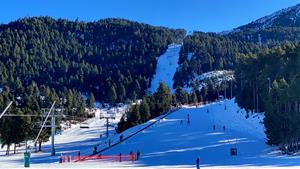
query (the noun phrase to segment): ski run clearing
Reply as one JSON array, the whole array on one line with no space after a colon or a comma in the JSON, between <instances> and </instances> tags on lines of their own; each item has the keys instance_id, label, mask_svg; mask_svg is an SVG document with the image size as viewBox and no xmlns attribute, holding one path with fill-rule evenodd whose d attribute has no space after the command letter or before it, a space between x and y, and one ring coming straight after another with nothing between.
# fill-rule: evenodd
<instances>
[{"instance_id":1,"label":"ski run clearing","mask_svg":"<svg viewBox=\"0 0 300 169\"><path fill-rule=\"evenodd\" d=\"M246 113L237 106L232 99L220 102L214 103L208 105L196 107L184 107L172 113L168 116L160 120L152 126L123 142L102 153L102 157L110 157L103 159L90 159L78 162L73 161L60 164L58 160L61 152L70 155L75 155L77 150L81 150L81 156L90 155L94 145L98 145L98 150L107 147L107 138L99 138L100 133L105 134L105 119L94 118L88 121L90 128L83 129L76 125L56 137L56 146L57 156L50 157L50 142L44 144L42 153L32 153L31 164L31 168L104 168L108 169L139 168L196 168L195 163L197 157L200 157L200 162L201 168L295 168L299 168L300 162L300 156L288 156L280 154L275 147L271 147L265 144L265 138L262 115L252 115L245 119ZM24 150L19 150L17 155L4 156L5 149L1 149L0 164L0 168L23 168L23 154ZM140 160L132 162L124 157L120 163L118 159L119 153L127 157L131 150L135 153L138 149L141 153ZM122 133L124 137L129 135L155 121L157 119L153 119L146 123L132 128ZM113 134L113 130L111 130L110 138L113 144L119 140L119 135ZM230 156L230 148L237 148L237 156ZM190 124L187 123L188 113L190 117ZM212 129L215 124L215 130Z\"/></svg>"},{"instance_id":2,"label":"ski run clearing","mask_svg":"<svg viewBox=\"0 0 300 169\"><path fill-rule=\"evenodd\" d=\"M157 68L156 69L156 73L153 78L151 82L151 88L148 90L152 93L154 93L156 91L158 87L160 82L163 82L168 86L172 93L174 93L173 84L173 78L176 71L176 69L178 66L179 54L181 47L181 45L177 44L170 44L166 52L158 58Z\"/></svg>"}]
</instances>

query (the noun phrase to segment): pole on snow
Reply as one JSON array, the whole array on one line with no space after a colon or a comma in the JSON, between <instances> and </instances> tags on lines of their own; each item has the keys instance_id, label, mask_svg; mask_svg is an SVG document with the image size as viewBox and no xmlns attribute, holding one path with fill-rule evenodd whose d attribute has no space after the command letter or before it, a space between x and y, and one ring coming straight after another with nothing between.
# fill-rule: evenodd
<instances>
[{"instance_id":1,"label":"pole on snow","mask_svg":"<svg viewBox=\"0 0 300 169\"><path fill-rule=\"evenodd\" d=\"M12 104L14 102L11 101L8 105L3 111L0 116L0 120L6 112Z\"/></svg>"},{"instance_id":2,"label":"pole on snow","mask_svg":"<svg viewBox=\"0 0 300 169\"><path fill-rule=\"evenodd\" d=\"M55 131L56 126L55 125L55 114L54 112L56 111L52 111L51 124L51 156L55 156L55 147L54 143Z\"/></svg>"},{"instance_id":3,"label":"pole on snow","mask_svg":"<svg viewBox=\"0 0 300 169\"><path fill-rule=\"evenodd\" d=\"M110 125L109 123L109 119L115 119L115 117L113 117L107 116L109 117L104 117L106 120L106 135L108 138L109 134L108 129Z\"/></svg>"},{"instance_id":4,"label":"pole on snow","mask_svg":"<svg viewBox=\"0 0 300 169\"><path fill-rule=\"evenodd\" d=\"M230 97L232 100L232 78L230 82L231 82L231 97Z\"/></svg>"},{"instance_id":5,"label":"pole on snow","mask_svg":"<svg viewBox=\"0 0 300 169\"><path fill-rule=\"evenodd\" d=\"M51 112L52 112L52 108L53 109L56 102L54 101L45 119L39 132L34 142L34 146L35 145L44 127ZM54 141L54 139L52 140ZM54 144L54 142L52 143Z\"/></svg>"},{"instance_id":6,"label":"pole on snow","mask_svg":"<svg viewBox=\"0 0 300 169\"><path fill-rule=\"evenodd\" d=\"M270 94L271 88L271 84L269 76L267 79L268 81L268 91Z\"/></svg>"},{"instance_id":7,"label":"pole on snow","mask_svg":"<svg viewBox=\"0 0 300 169\"><path fill-rule=\"evenodd\" d=\"M225 79L225 92L224 90L225 96L225 101L227 97L226 89L228 87L226 86L227 84Z\"/></svg>"}]
</instances>

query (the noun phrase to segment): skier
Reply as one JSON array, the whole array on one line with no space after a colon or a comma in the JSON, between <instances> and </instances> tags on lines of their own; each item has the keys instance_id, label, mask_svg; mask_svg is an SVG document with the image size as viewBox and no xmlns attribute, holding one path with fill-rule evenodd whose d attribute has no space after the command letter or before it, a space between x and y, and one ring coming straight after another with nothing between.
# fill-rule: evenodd
<instances>
[{"instance_id":1,"label":"skier","mask_svg":"<svg viewBox=\"0 0 300 169\"><path fill-rule=\"evenodd\" d=\"M109 146L111 146L111 139L109 139Z\"/></svg>"},{"instance_id":2,"label":"skier","mask_svg":"<svg viewBox=\"0 0 300 169\"><path fill-rule=\"evenodd\" d=\"M94 146L93 151L93 155L96 155L97 153L97 146Z\"/></svg>"},{"instance_id":3,"label":"skier","mask_svg":"<svg viewBox=\"0 0 300 169\"><path fill-rule=\"evenodd\" d=\"M78 160L80 160L80 155L81 155L79 150L78 153Z\"/></svg>"},{"instance_id":4,"label":"skier","mask_svg":"<svg viewBox=\"0 0 300 169\"><path fill-rule=\"evenodd\" d=\"M225 131L225 124L223 127L223 131Z\"/></svg>"},{"instance_id":5,"label":"skier","mask_svg":"<svg viewBox=\"0 0 300 169\"><path fill-rule=\"evenodd\" d=\"M215 125L213 125L213 129L215 132Z\"/></svg>"},{"instance_id":6,"label":"skier","mask_svg":"<svg viewBox=\"0 0 300 169\"><path fill-rule=\"evenodd\" d=\"M130 160L133 162L135 158L134 159L134 154L131 150L130 155Z\"/></svg>"},{"instance_id":7,"label":"skier","mask_svg":"<svg viewBox=\"0 0 300 169\"><path fill-rule=\"evenodd\" d=\"M200 158L198 156L196 160L196 165L197 169L200 169Z\"/></svg>"},{"instance_id":8,"label":"skier","mask_svg":"<svg viewBox=\"0 0 300 169\"><path fill-rule=\"evenodd\" d=\"M140 155L140 151L138 149L137 154L136 160L139 160Z\"/></svg>"},{"instance_id":9,"label":"skier","mask_svg":"<svg viewBox=\"0 0 300 169\"><path fill-rule=\"evenodd\" d=\"M59 163L62 163L63 161L63 157L62 152L59 159Z\"/></svg>"},{"instance_id":10,"label":"skier","mask_svg":"<svg viewBox=\"0 0 300 169\"><path fill-rule=\"evenodd\" d=\"M187 124L190 125L190 115L188 113L187 120Z\"/></svg>"},{"instance_id":11,"label":"skier","mask_svg":"<svg viewBox=\"0 0 300 169\"><path fill-rule=\"evenodd\" d=\"M181 118L181 123L182 125L183 121Z\"/></svg>"},{"instance_id":12,"label":"skier","mask_svg":"<svg viewBox=\"0 0 300 169\"><path fill-rule=\"evenodd\" d=\"M119 156L119 162L122 162L122 155L120 151Z\"/></svg>"}]
</instances>

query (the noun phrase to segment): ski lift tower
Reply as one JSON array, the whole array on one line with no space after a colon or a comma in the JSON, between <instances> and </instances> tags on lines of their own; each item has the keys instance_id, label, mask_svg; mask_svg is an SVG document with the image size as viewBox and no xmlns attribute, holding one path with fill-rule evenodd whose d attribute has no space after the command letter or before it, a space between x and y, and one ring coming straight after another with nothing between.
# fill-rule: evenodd
<instances>
[{"instance_id":1,"label":"ski lift tower","mask_svg":"<svg viewBox=\"0 0 300 169\"><path fill-rule=\"evenodd\" d=\"M115 119L116 115L115 113L109 113L109 112L105 114L100 116L100 119L106 119L106 134L107 138L109 134L108 132L108 128L111 126L113 126L109 124L109 120L111 119Z\"/></svg>"},{"instance_id":2,"label":"ski lift tower","mask_svg":"<svg viewBox=\"0 0 300 169\"><path fill-rule=\"evenodd\" d=\"M51 128L51 156L55 156L55 133L56 127L55 120L56 122L56 117L62 117L62 110L64 109L54 108L55 102L54 102L49 110L48 108L42 109L44 111L43 116L46 117L36 139L35 142L36 143L38 138L41 133L44 127L45 128ZM51 124L49 125L45 125L47 121L51 113Z\"/></svg>"}]
</instances>

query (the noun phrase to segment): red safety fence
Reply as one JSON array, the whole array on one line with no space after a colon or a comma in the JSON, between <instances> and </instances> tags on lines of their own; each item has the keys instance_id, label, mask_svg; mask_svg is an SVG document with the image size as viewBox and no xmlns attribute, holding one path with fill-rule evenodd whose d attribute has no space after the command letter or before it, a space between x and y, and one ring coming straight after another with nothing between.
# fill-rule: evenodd
<instances>
[{"instance_id":1,"label":"red safety fence","mask_svg":"<svg viewBox=\"0 0 300 169\"><path fill-rule=\"evenodd\" d=\"M87 156L71 156L71 161L78 162L78 161L91 160L102 160L100 159L114 161L118 162L127 161L132 161L136 159L136 156L134 155L120 155L122 156L118 155L91 155ZM69 158L68 156L65 157Z\"/></svg>"}]
</instances>

